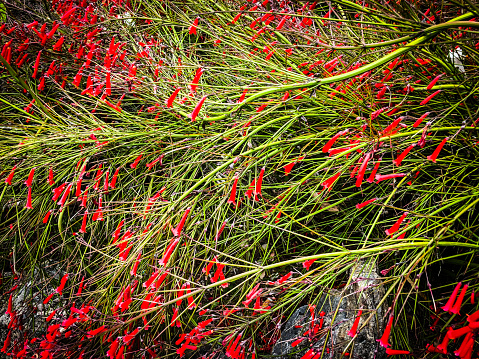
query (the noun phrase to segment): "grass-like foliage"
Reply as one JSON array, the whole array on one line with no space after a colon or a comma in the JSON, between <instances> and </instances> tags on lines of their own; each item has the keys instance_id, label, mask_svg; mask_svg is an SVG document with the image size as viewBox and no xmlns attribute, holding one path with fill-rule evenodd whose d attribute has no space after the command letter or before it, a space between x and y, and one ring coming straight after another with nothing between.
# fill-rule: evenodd
<instances>
[{"instance_id":1,"label":"grass-like foliage","mask_svg":"<svg viewBox=\"0 0 479 359\"><path fill-rule=\"evenodd\" d=\"M26 331L16 308L9 308L10 332L2 351L18 357L69 358L173 357L192 354L206 344L205 358L221 350L234 359L268 355L288 317L299 305L314 304L334 287L343 290L351 284L351 271L362 263L373 263L383 275L384 297L378 305L390 308L380 320L392 323L388 349L409 351L418 357L456 351L462 358L473 352L478 317L466 318L477 310L478 228L479 177L476 121L479 117L479 7L472 1L262 1L121 1L53 0L21 12L22 1L5 2L8 15L1 29L0 137L1 209L0 242L4 273L12 267L13 275L3 278L3 292L14 299L23 282L34 281L37 290L29 294L45 299L44 318L56 310L43 332ZM364 308L358 332L376 308ZM313 342L327 334L322 330L307 338Z\"/></svg>"}]
</instances>

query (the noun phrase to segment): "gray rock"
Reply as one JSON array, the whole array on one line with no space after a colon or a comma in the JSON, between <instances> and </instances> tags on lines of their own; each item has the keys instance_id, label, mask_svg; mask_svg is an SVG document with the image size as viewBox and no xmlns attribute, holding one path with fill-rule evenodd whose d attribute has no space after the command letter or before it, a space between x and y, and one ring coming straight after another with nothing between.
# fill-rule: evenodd
<instances>
[{"instance_id":1,"label":"gray rock","mask_svg":"<svg viewBox=\"0 0 479 359\"><path fill-rule=\"evenodd\" d=\"M23 336L22 332L26 332L30 335L35 335L45 332L47 325L45 319L51 312L54 308L58 308L63 300L58 295L54 296L48 304L44 306L43 301L48 294L54 292L55 288L52 283L38 285L35 283L42 283L41 278L41 273L58 281L61 274L57 268L50 268L45 262L43 271L35 270L32 277L21 279L17 282L18 288L12 294L12 308L23 327L23 331L16 329L12 331L12 341L21 339ZM5 295L0 297L0 344L0 348L6 338L9 331L8 327L11 318L9 314L6 314L10 295ZM56 316L67 314L62 310L57 312ZM10 277L13 273L4 273L4 277Z\"/></svg>"},{"instance_id":2,"label":"gray rock","mask_svg":"<svg viewBox=\"0 0 479 359\"><path fill-rule=\"evenodd\" d=\"M314 321L313 322L309 306L302 306L295 311L284 325L280 338L273 348L273 355L278 358L301 358L310 348L316 353L322 353L321 358L335 359L342 357L345 352L349 353L349 358L360 359L382 359L386 357L385 351L376 340L382 336L386 312L386 308L379 304L384 295L384 289L381 283L381 278L377 275L375 264L370 265L359 262L351 272L349 284L341 291L333 290L323 294L316 304ZM358 333L354 339L348 335L359 309L362 309L362 314L358 329ZM293 348L291 344L316 325L316 330L298 345Z\"/></svg>"}]
</instances>

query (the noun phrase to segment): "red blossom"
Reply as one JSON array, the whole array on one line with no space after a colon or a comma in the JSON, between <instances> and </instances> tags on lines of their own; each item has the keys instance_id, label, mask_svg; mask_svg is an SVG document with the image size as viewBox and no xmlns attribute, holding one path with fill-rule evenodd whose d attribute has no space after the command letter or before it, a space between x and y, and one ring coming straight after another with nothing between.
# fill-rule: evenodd
<instances>
[{"instance_id":1,"label":"red blossom","mask_svg":"<svg viewBox=\"0 0 479 359\"><path fill-rule=\"evenodd\" d=\"M332 186L339 177L340 177L341 173L342 172L339 172L337 173L322 183L322 186L324 186L324 188L330 190Z\"/></svg>"},{"instance_id":2,"label":"red blossom","mask_svg":"<svg viewBox=\"0 0 479 359\"><path fill-rule=\"evenodd\" d=\"M378 198L375 198L368 200L364 202L357 204L356 203L356 208L359 209L360 209L376 201L377 199L378 201Z\"/></svg>"},{"instance_id":3,"label":"red blossom","mask_svg":"<svg viewBox=\"0 0 479 359\"><path fill-rule=\"evenodd\" d=\"M193 23L189 28L189 32L190 36L192 34L197 34L197 27L199 20L199 18L196 18L193 22Z\"/></svg>"},{"instance_id":4,"label":"red blossom","mask_svg":"<svg viewBox=\"0 0 479 359\"><path fill-rule=\"evenodd\" d=\"M29 174L28 178L24 183L27 187L31 187L34 175L35 169L36 168L32 168Z\"/></svg>"},{"instance_id":5,"label":"red blossom","mask_svg":"<svg viewBox=\"0 0 479 359\"><path fill-rule=\"evenodd\" d=\"M375 177L376 174L380 164L380 161L377 161L375 165L372 172L371 173L368 179L367 178L367 182L372 183L374 181Z\"/></svg>"},{"instance_id":6,"label":"red blossom","mask_svg":"<svg viewBox=\"0 0 479 359\"><path fill-rule=\"evenodd\" d=\"M339 132L330 139L323 147L322 152L325 153L329 152L330 149L337 139L348 132L348 130L344 130Z\"/></svg>"},{"instance_id":7,"label":"red blossom","mask_svg":"<svg viewBox=\"0 0 479 359\"><path fill-rule=\"evenodd\" d=\"M391 345L388 342L394 317L391 315L389 318L389 320L385 330L381 339L377 340L380 344L382 347L386 348Z\"/></svg>"},{"instance_id":8,"label":"red blossom","mask_svg":"<svg viewBox=\"0 0 479 359\"><path fill-rule=\"evenodd\" d=\"M394 162L396 166L400 166L400 165L402 161L410 151L414 148L416 144L413 144L409 146L392 162Z\"/></svg>"},{"instance_id":9,"label":"red blossom","mask_svg":"<svg viewBox=\"0 0 479 359\"><path fill-rule=\"evenodd\" d=\"M86 209L85 212L83 216L81 227L81 230L80 228L79 233L86 233L86 224L88 216L88 212Z\"/></svg>"},{"instance_id":10,"label":"red blossom","mask_svg":"<svg viewBox=\"0 0 479 359\"><path fill-rule=\"evenodd\" d=\"M31 195L32 189L33 188L29 187L28 188L27 200L25 208L28 209L33 209L32 204L32 200Z\"/></svg>"},{"instance_id":11,"label":"red blossom","mask_svg":"<svg viewBox=\"0 0 479 359\"><path fill-rule=\"evenodd\" d=\"M391 355L406 355L410 354L410 352L406 350L397 350L389 348L386 348L386 353L388 356Z\"/></svg>"},{"instance_id":12,"label":"red blossom","mask_svg":"<svg viewBox=\"0 0 479 359\"><path fill-rule=\"evenodd\" d=\"M436 162L437 157L448 139L448 137L447 137L442 140L442 141L437 147L433 153L432 155L428 156L427 155L427 159L433 161L435 164Z\"/></svg>"},{"instance_id":13,"label":"red blossom","mask_svg":"<svg viewBox=\"0 0 479 359\"><path fill-rule=\"evenodd\" d=\"M455 300L461 286L462 286L462 282L458 282L456 286L451 295L451 296L445 306L441 307L444 311L449 312L452 310L453 304Z\"/></svg>"},{"instance_id":14,"label":"red blossom","mask_svg":"<svg viewBox=\"0 0 479 359\"><path fill-rule=\"evenodd\" d=\"M258 179L256 182L255 191L254 189L253 193L255 196L255 201L259 200L258 199L258 195L260 195L262 197L261 191L263 176L265 171L265 167L263 167L260 172Z\"/></svg>"},{"instance_id":15,"label":"red blossom","mask_svg":"<svg viewBox=\"0 0 479 359\"><path fill-rule=\"evenodd\" d=\"M442 91L440 90L438 90L432 94L428 96L422 101L421 101L420 105L422 106L426 104L434 97Z\"/></svg>"},{"instance_id":16,"label":"red blossom","mask_svg":"<svg viewBox=\"0 0 479 359\"><path fill-rule=\"evenodd\" d=\"M420 117L418 119L413 125L414 128L417 128L422 122L430 113L431 112L427 112Z\"/></svg>"},{"instance_id":17,"label":"red blossom","mask_svg":"<svg viewBox=\"0 0 479 359\"><path fill-rule=\"evenodd\" d=\"M394 174L390 174L386 175L377 174L375 177L375 178L377 182L378 183L384 180L386 180L394 178L398 178L406 176L406 173L398 173Z\"/></svg>"},{"instance_id":18,"label":"red blossom","mask_svg":"<svg viewBox=\"0 0 479 359\"><path fill-rule=\"evenodd\" d=\"M450 312L454 314L461 315L460 313L460 309L464 298L468 288L468 284L465 284L459 296L455 302Z\"/></svg>"},{"instance_id":19,"label":"red blossom","mask_svg":"<svg viewBox=\"0 0 479 359\"><path fill-rule=\"evenodd\" d=\"M55 291L59 294L61 295L67 280L68 280L69 276L68 274L65 274L62 278L59 286L57 287Z\"/></svg>"},{"instance_id":20,"label":"red blossom","mask_svg":"<svg viewBox=\"0 0 479 359\"><path fill-rule=\"evenodd\" d=\"M187 208L184 213L180 221L180 222L176 228L172 229L173 234L175 237L179 237L181 234L182 230L187 218L191 208Z\"/></svg>"},{"instance_id":21,"label":"red blossom","mask_svg":"<svg viewBox=\"0 0 479 359\"><path fill-rule=\"evenodd\" d=\"M387 235L391 235L391 236L396 232L398 231L401 224L405 218L408 214L408 212L404 212L402 216L397 220L393 226L385 231Z\"/></svg>"},{"instance_id":22,"label":"red blossom","mask_svg":"<svg viewBox=\"0 0 479 359\"><path fill-rule=\"evenodd\" d=\"M357 332L357 330L361 316L362 312L362 310L359 310L356 318L351 329L348 333L349 336L351 337L355 337Z\"/></svg>"},{"instance_id":23,"label":"red blossom","mask_svg":"<svg viewBox=\"0 0 479 359\"><path fill-rule=\"evenodd\" d=\"M195 107L192 113L187 115L190 118L192 122L194 122L200 111L202 107L205 100L206 100L207 96L203 96L205 97L201 98L197 105Z\"/></svg>"},{"instance_id":24,"label":"red blossom","mask_svg":"<svg viewBox=\"0 0 479 359\"><path fill-rule=\"evenodd\" d=\"M229 200L226 202L229 204L233 204L233 205L237 204L235 202L237 187L238 177L235 177L235 178L231 191Z\"/></svg>"},{"instance_id":25,"label":"red blossom","mask_svg":"<svg viewBox=\"0 0 479 359\"><path fill-rule=\"evenodd\" d=\"M12 169L11 171L5 180L5 183L9 185L11 185L12 180L14 175L14 173L17 167L17 165L15 165Z\"/></svg>"}]
</instances>

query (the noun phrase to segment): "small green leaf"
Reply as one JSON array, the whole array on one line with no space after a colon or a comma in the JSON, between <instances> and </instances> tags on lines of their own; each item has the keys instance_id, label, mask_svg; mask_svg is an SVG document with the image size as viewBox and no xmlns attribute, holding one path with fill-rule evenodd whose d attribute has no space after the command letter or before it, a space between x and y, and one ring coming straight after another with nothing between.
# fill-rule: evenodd
<instances>
[{"instance_id":1,"label":"small green leaf","mask_svg":"<svg viewBox=\"0 0 479 359\"><path fill-rule=\"evenodd\" d=\"M6 8L4 4L0 2L0 23L4 23L6 21L7 17L7 13Z\"/></svg>"}]
</instances>

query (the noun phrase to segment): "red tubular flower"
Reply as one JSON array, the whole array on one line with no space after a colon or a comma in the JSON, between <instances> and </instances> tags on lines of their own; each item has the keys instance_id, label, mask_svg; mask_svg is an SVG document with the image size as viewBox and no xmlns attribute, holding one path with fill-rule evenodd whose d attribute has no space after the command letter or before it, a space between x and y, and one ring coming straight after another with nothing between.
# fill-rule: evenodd
<instances>
[{"instance_id":1,"label":"red tubular flower","mask_svg":"<svg viewBox=\"0 0 479 359\"><path fill-rule=\"evenodd\" d=\"M122 261L126 261L128 257L129 253L131 250L133 246L134 245L130 245L130 246L122 250L121 251L119 255L119 259ZM126 244L124 245L127 245L127 241Z\"/></svg>"},{"instance_id":2,"label":"red tubular flower","mask_svg":"<svg viewBox=\"0 0 479 359\"><path fill-rule=\"evenodd\" d=\"M307 351L301 358L302 359L313 359L314 356L315 358L316 353L312 350L314 349L311 349Z\"/></svg>"},{"instance_id":3,"label":"red tubular flower","mask_svg":"<svg viewBox=\"0 0 479 359\"><path fill-rule=\"evenodd\" d=\"M255 191L254 189L253 193L255 196L255 201L258 201L258 196L259 194L262 198L261 190L263 177L265 169L265 167L263 167L260 172L258 179L256 182Z\"/></svg>"},{"instance_id":4,"label":"red tubular flower","mask_svg":"<svg viewBox=\"0 0 479 359\"><path fill-rule=\"evenodd\" d=\"M399 124L403 119L403 117L398 117L398 118L394 120L391 124L386 127L382 133L382 136L386 136L392 132Z\"/></svg>"},{"instance_id":5,"label":"red tubular flower","mask_svg":"<svg viewBox=\"0 0 479 359\"><path fill-rule=\"evenodd\" d=\"M104 187L103 188L104 192L108 193L108 183L109 171L108 169L105 173Z\"/></svg>"},{"instance_id":6,"label":"red tubular flower","mask_svg":"<svg viewBox=\"0 0 479 359\"><path fill-rule=\"evenodd\" d=\"M116 243L116 242L118 239L121 232L121 229L125 221L123 219L118 225L114 233L112 234L113 240L112 244Z\"/></svg>"},{"instance_id":7,"label":"red tubular flower","mask_svg":"<svg viewBox=\"0 0 479 359\"><path fill-rule=\"evenodd\" d=\"M130 166L132 169L135 169L140 161L142 157L142 154L140 154Z\"/></svg>"},{"instance_id":8,"label":"red tubular flower","mask_svg":"<svg viewBox=\"0 0 479 359\"><path fill-rule=\"evenodd\" d=\"M115 356L117 349L119 345L119 340L118 338L114 340L110 346L109 350L107 352L107 356L111 359Z\"/></svg>"},{"instance_id":9,"label":"red tubular flower","mask_svg":"<svg viewBox=\"0 0 479 359\"><path fill-rule=\"evenodd\" d=\"M227 202L228 204L232 203L231 204L235 205L235 201L237 188L238 177L235 177L235 178L231 191L229 200Z\"/></svg>"},{"instance_id":10,"label":"red tubular flower","mask_svg":"<svg viewBox=\"0 0 479 359\"><path fill-rule=\"evenodd\" d=\"M64 42L64 36L62 36L55 44L53 47L54 52L55 51L59 51L60 52L62 48L62 46Z\"/></svg>"},{"instance_id":11,"label":"red tubular flower","mask_svg":"<svg viewBox=\"0 0 479 359\"><path fill-rule=\"evenodd\" d=\"M410 151L414 148L416 144L413 144L409 146L393 161L396 165L396 166L400 166L400 165L402 161Z\"/></svg>"},{"instance_id":12,"label":"red tubular flower","mask_svg":"<svg viewBox=\"0 0 479 359\"><path fill-rule=\"evenodd\" d=\"M341 173L342 172L339 172L337 173L322 183L322 186L324 186L324 188L330 190L332 186L339 177L340 177Z\"/></svg>"},{"instance_id":13,"label":"red tubular flower","mask_svg":"<svg viewBox=\"0 0 479 359\"><path fill-rule=\"evenodd\" d=\"M430 95L425 98L420 104L422 106L426 104L434 97L441 92L441 90L437 90L437 91Z\"/></svg>"},{"instance_id":14,"label":"red tubular flower","mask_svg":"<svg viewBox=\"0 0 479 359\"><path fill-rule=\"evenodd\" d=\"M467 343L464 348L462 352L459 353L460 358L463 358L468 359L472 357L472 353L474 344L474 338L471 338Z\"/></svg>"},{"instance_id":15,"label":"red tubular flower","mask_svg":"<svg viewBox=\"0 0 479 359\"><path fill-rule=\"evenodd\" d=\"M85 212L83 216L81 228L79 231L79 233L86 233L86 224L88 215L88 211L86 209Z\"/></svg>"},{"instance_id":16,"label":"red tubular flower","mask_svg":"<svg viewBox=\"0 0 479 359\"><path fill-rule=\"evenodd\" d=\"M174 307L173 310L173 314L172 319L170 323L170 326L174 326L176 321L177 321L178 312L178 308L176 307Z\"/></svg>"},{"instance_id":17,"label":"red tubular flower","mask_svg":"<svg viewBox=\"0 0 479 359\"><path fill-rule=\"evenodd\" d=\"M82 180L82 176L80 176L77 182L76 186L76 190L75 195L78 199L80 202L81 198L81 190Z\"/></svg>"},{"instance_id":18,"label":"red tubular flower","mask_svg":"<svg viewBox=\"0 0 479 359\"><path fill-rule=\"evenodd\" d=\"M438 345L436 349L441 351L443 354L447 354L447 347L450 340L449 333L453 331L452 330L450 327L449 329L445 336L444 337L443 341Z\"/></svg>"},{"instance_id":19,"label":"red tubular flower","mask_svg":"<svg viewBox=\"0 0 479 359\"><path fill-rule=\"evenodd\" d=\"M186 221L188 215L191 209L192 208L187 208L184 213L180 221L180 222L176 228L172 229L173 234L175 237L179 237L181 234L181 232Z\"/></svg>"},{"instance_id":20,"label":"red tubular flower","mask_svg":"<svg viewBox=\"0 0 479 359\"><path fill-rule=\"evenodd\" d=\"M120 106L118 105L116 105L112 103L105 99L105 101L104 99L106 105L107 105L111 108L120 113L122 112L122 110Z\"/></svg>"},{"instance_id":21,"label":"red tubular flower","mask_svg":"<svg viewBox=\"0 0 479 359\"><path fill-rule=\"evenodd\" d=\"M455 300L461 286L462 286L462 282L458 282L456 286L451 295L451 296L445 306L441 307L444 311L449 312L452 310L453 304Z\"/></svg>"},{"instance_id":22,"label":"red tubular flower","mask_svg":"<svg viewBox=\"0 0 479 359\"><path fill-rule=\"evenodd\" d=\"M44 299L43 304L46 305L52 298L54 294L53 292L52 294L51 294Z\"/></svg>"},{"instance_id":23,"label":"red tubular flower","mask_svg":"<svg viewBox=\"0 0 479 359\"><path fill-rule=\"evenodd\" d=\"M63 22L68 21L70 18L74 13L77 8L76 7L72 7L72 8L68 10L62 15L61 20Z\"/></svg>"},{"instance_id":24,"label":"red tubular flower","mask_svg":"<svg viewBox=\"0 0 479 359\"><path fill-rule=\"evenodd\" d=\"M194 122L202 107L204 102L205 101L207 96L204 96L198 103L195 107L192 113L188 115L192 122Z\"/></svg>"},{"instance_id":25,"label":"red tubular flower","mask_svg":"<svg viewBox=\"0 0 479 359\"><path fill-rule=\"evenodd\" d=\"M47 323L48 322L52 319L56 312L56 310L53 310L46 319Z\"/></svg>"},{"instance_id":26,"label":"red tubular flower","mask_svg":"<svg viewBox=\"0 0 479 359\"><path fill-rule=\"evenodd\" d=\"M358 174L356 182L356 187L361 187L361 186L366 168L371 155L368 152L365 157L360 167L359 168Z\"/></svg>"},{"instance_id":27,"label":"red tubular flower","mask_svg":"<svg viewBox=\"0 0 479 359\"><path fill-rule=\"evenodd\" d=\"M280 285L284 283L286 281L292 276L292 272L290 272L280 278L276 281L272 283L272 282L267 283L269 284L273 284Z\"/></svg>"},{"instance_id":28,"label":"red tubular flower","mask_svg":"<svg viewBox=\"0 0 479 359\"><path fill-rule=\"evenodd\" d=\"M456 339L472 331L472 329L468 326L466 326L459 329L453 330L447 332L447 337L448 335L449 339ZM439 349L439 346L438 347Z\"/></svg>"},{"instance_id":29,"label":"red tubular flower","mask_svg":"<svg viewBox=\"0 0 479 359\"><path fill-rule=\"evenodd\" d=\"M32 78L36 78L40 61L41 55L42 50L40 50L37 55L34 65L34 71L32 77Z\"/></svg>"},{"instance_id":30,"label":"red tubular flower","mask_svg":"<svg viewBox=\"0 0 479 359\"><path fill-rule=\"evenodd\" d=\"M291 346L294 347L295 347L305 340L307 338L300 338L296 340L291 343Z\"/></svg>"},{"instance_id":31,"label":"red tubular flower","mask_svg":"<svg viewBox=\"0 0 479 359\"><path fill-rule=\"evenodd\" d=\"M86 207L88 196L88 191L89 187L87 187L84 192L83 195L82 201L81 203L81 207Z\"/></svg>"},{"instance_id":32,"label":"red tubular flower","mask_svg":"<svg viewBox=\"0 0 479 359\"><path fill-rule=\"evenodd\" d=\"M473 323L474 322L479 321L479 310L477 311L472 314L468 316L467 320L469 323ZM473 304L475 303L470 303Z\"/></svg>"},{"instance_id":33,"label":"red tubular flower","mask_svg":"<svg viewBox=\"0 0 479 359\"><path fill-rule=\"evenodd\" d=\"M437 76L431 81L427 87L427 90L431 90L432 88L436 83L444 74L445 73L441 74Z\"/></svg>"},{"instance_id":34,"label":"red tubular flower","mask_svg":"<svg viewBox=\"0 0 479 359\"><path fill-rule=\"evenodd\" d=\"M368 179L367 178L367 182L371 183L373 182L378 169L380 164L380 161L377 161L375 165L372 172L371 173Z\"/></svg>"},{"instance_id":35,"label":"red tubular flower","mask_svg":"<svg viewBox=\"0 0 479 359\"><path fill-rule=\"evenodd\" d=\"M428 156L427 155L427 159L433 161L435 164L436 162L437 157L448 139L448 137L447 137L442 140L442 141L437 147L433 153L432 155Z\"/></svg>"},{"instance_id":36,"label":"red tubular flower","mask_svg":"<svg viewBox=\"0 0 479 359\"><path fill-rule=\"evenodd\" d=\"M244 101L246 94L248 90L248 88L244 89L242 94L239 99L237 103L240 103Z\"/></svg>"},{"instance_id":37,"label":"red tubular flower","mask_svg":"<svg viewBox=\"0 0 479 359\"><path fill-rule=\"evenodd\" d=\"M364 202L357 204L356 203L356 208L359 209L360 209L366 206L371 203L372 203L379 199L378 198L375 198L368 200Z\"/></svg>"},{"instance_id":38,"label":"red tubular flower","mask_svg":"<svg viewBox=\"0 0 479 359\"><path fill-rule=\"evenodd\" d=\"M160 162L160 166L162 166L162 160L164 156L164 154L161 155L151 162L147 164L146 165L147 168L150 169L157 163Z\"/></svg>"},{"instance_id":39,"label":"red tubular flower","mask_svg":"<svg viewBox=\"0 0 479 359\"><path fill-rule=\"evenodd\" d=\"M278 25L275 30L278 31L282 29L286 21L290 16L289 15L285 15L280 21Z\"/></svg>"},{"instance_id":40,"label":"red tubular flower","mask_svg":"<svg viewBox=\"0 0 479 359\"><path fill-rule=\"evenodd\" d=\"M196 92L197 85L201 76L203 72L203 70L204 69L200 68L198 69L197 70L195 76L192 82L189 86L189 87L192 92Z\"/></svg>"},{"instance_id":41,"label":"red tubular flower","mask_svg":"<svg viewBox=\"0 0 479 359\"><path fill-rule=\"evenodd\" d=\"M65 191L62 196L60 200L59 200L57 204L60 206L64 206L64 205L69 194L71 190L72 186L72 184L69 184L65 190Z\"/></svg>"},{"instance_id":42,"label":"red tubular flower","mask_svg":"<svg viewBox=\"0 0 479 359\"><path fill-rule=\"evenodd\" d=\"M311 265L318 259L310 259L312 260L308 260L304 262L302 263L304 264L302 264L305 269L309 270Z\"/></svg>"},{"instance_id":43,"label":"red tubular flower","mask_svg":"<svg viewBox=\"0 0 479 359\"><path fill-rule=\"evenodd\" d=\"M166 104L167 108L171 108L173 106L173 102L181 89L182 88L177 88L168 99L166 102Z\"/></svg>"},{"instance_id":44,"label":"red tubular flower","mask_svg":"<svg viewBox=\"0 0 479 359\"><path fill-rule=\"evenodd\" d=\"M223 231L227 223L227 220L225 220L219 230L215 238L215 241L219 241L218 240L221 235L221 234Z\"/></svg>"},{"instance_id":45,"label":"red tubular flower","mask_svg":"<svg viewBox=\"0 0 479 359\"><path fill-rule=\"evenodd\" d=\"M5 183L9 185L11 185L12 180L14 175L14 173L17 167L17 165L14 165L14 166L9 174L5 180Z\"/></svg>"},{"instance_id":46,"label":"red tubular flower","mask_svg":"<svg viewBox=\"0 0 479 359\"><path fill-rule=\"evenodd\" d=\"M197 34L197 27L199 20L199 18L196 18L193 22L193 23L189 28L189 32L190 36L192 34Z\"/></svg>"},{"instance_id":47,"label":"red tubular flower","mask_svg":"<svg viewBox=\"0 0 479 359\"><path fill-rule=\"evenodd\" d=\"M44 224L48 222L50 216L53 210L49 210L49 212L48 210L43 220L43 222Z\"/></svg>"},{"instance_id":48,"label":"red tubular flower","mask_svg":"<svg viewBox=\"0 0 479 359\"><path fill-rule=\"evenodd\" d=\"M254 178L250 185L247 192L245 192L245 196L249 197L247 198L251 198L251 197L255 188L255 180Z\"/></svg>"},{"instance_id":49,"label":"red tubular flower","mask_svg":"<svg viewBox=\"0 0 479 359\"><path fill-rule=\"evenodd\" d=\"M27 201L26 204L25 208L28 209L33 209L32 205L31 192L32 191L31 187L28 187Z\"/></svg>"},{"instance_id":50,"label":"red tubular flower","mask_svg":"<svg viewBox=\"0 0 479 359\"><path fill-rule=\"evenodd\" d=\"M391 345L388 342L391 330L391 328L393 321L393 315L391 315L389 319L388 323L381 339L377 340L380 344L382 347L386 348Z\"/></svg>"},{"instance_id":51,"label":"red tubular flower","mask_svg":"<svg viewBox=\"0 0 479 359\"><path fill-rule=\"evenodd\" d=\"M168 245L162 258L161 260L160 258L159 265L167 266L166 265L171 255L179 242L179 238L176 238Z\"/></svg>"},{"instance_id":52,"label":"red tubular flower","mask_svg":"<svg viewBox=\"0 0 479 359\"><path fill-rule=\"evenodd\" d=\"M7 354L7 350L9 346L11 341L11 336L12 332L10 329L9 331L6 338L4 342L4 346L3 347L0 351L5 353L6 354Z\"/></svg>"},{"instance_id":53,"label":"red tubular flower","mask_svg":"<svg viewBox=\"0 0 479 359\"><path fill-rule=\"evenodd\" d=\"M6 314L10 314L9 315L13 313L12 306L12 300L13 294L10 294L10 296L8 302Z\"/></svg>"},{"instance_id":54,"label":"red tubular flower","mask_svg":"<svg viewBox=\"0 0 479 359\"><path fill-rule=\"evenodd\" d=\"M386 353L388 356L391 355L406 355L410 354L410 352L406 350L397 350L389 348L386 348Z\"/></svg>"},{"instance_id":55,"label":"red tubular flower","mask_svg":"<svg viewBox=\"0 0 479 359\"><path fill-rule=\"evenodd\" d=\"M112 177L112 179L109 185L109 186L111 189L115 189L116 181L117 183L117 178L120 168L119 166L114 173Z\"/></svg>"},{"instance_id":56,"label":"red tubular flower","mask_svg":"<svg viewBox=\"0 0 479 359\"><path fill-rule=\"evenodd\" d=\"M102 197L99 197L98 206L98 207L94 214L93 215L92 220L95 221L102 221L104 220L103 216L102 207Z\"/></svg>"},{"instance_id":57,"label":"red tubular flower","mask_svg":"<svg viewBox=\"0 0 479 359\"><path fill-rule=\"evenodd\" d=\"M392 236L399 228L401 224L405 218L408 214L408 212L404 212L404 213L396 222L393 226L385 231L387 235L391 235Z\"/></svg>"},{"instance_id":58,"label":"red tubular flower","mask_svg":"<svg viewBox=\"0 0 479 359\"><path fill-rule=\"evenodd\" d=\"M69 274L65 274L62 278L59 286L57 287L55 291L59 294L62 295L62 292L67 281L69 276L67 275Z\"/></svg>"},{"instance_id":59,"label":"red tubular flower","mask_svg":"<svg viewBox=\"0 0 479 359\"><path fill-rule=\"evenodd\" d=\"M84 279L85 277L83 276L81 281L76 295L79 296L80 296L84 287Z\"/></svg>"},{"instance_id":60,"label":"red tubular flower","mask_svg":"<svg viewBox=\"0 0 479 359\"><path fill-rule=\"evenodd\" d=\"M375 178L377 182L378 183L384 180L395 178L398 178L406 176L406 173L396 173L398 174L393 174L383 175L377 174L375 177Z\"/></svg>"},{"instance_id":61,"label":"red tubular flower","mask_svg":"<svg viewBox=\"0 0 479 359\"><path fill-rule=\"evenodd\" d=\"M91 338L102 333L103 332L107 330L107 327L104 325L103 325L98 328L94 330L88 331L87 334L87 338Z\"/></svg>"},{"instance_id":62,"label":"red tubular flower","mask_svg":"<svg viewBox=\"0 0 479 359\"><path fill-rule=\"evenodd\" d=\"M349 130L345 130L339 132L330 139L324 146L322 150L323 153L327 153L330 149L336 140L341 136L347 133L348 131Z\"/></svg>"},{"instance_id":63,"label":"red tubular flower","mask_svg":"<svg viewBox=\"0 0 479 359\"><path fill-rule=\"evenodd\" d=\"M455 302L450 312L454 314L461 315L460 313L460 309L464 298L468 288L468 284L465 284L458 298Z\"/></svg>"},{"instance_id":64,"label":"red tubular flower","mask_svg":"<svg viewBox=\"0 0 479 359\"><path fill-rule=\"evenodd\" d=\"M460 357L461 358L466 358L466 356L469 350L472 349L473 343L474 343L474 339L472 337L473 333L469 332L465 337L459 348L459 349L454 352L455 355Z\"/></svg>"},{"instance_id":65,"label":"red tubular flower","mask_svg":"<svg viewBox=\"0 0 479 359\"><path fill-rule=\"evenodd\" d=\"M137 257L134 265L130 272L130 275L135 276L136 276L137 271L141 258L142 253L140 252Z\"/></svg>"},{"instance_id":66,"label":"red tubular flower","mask_svg":"<svg viewBox=\"0 0 479 359\"><path fill-rule=\"evenodd\" d=\"M348 333L349 336L354 338L356 336L357 330L361 316L362 312L362 310L359 310L356 318L351 329Z\"/></svg>"},{"instance_id":67,"label":"red tubular flower","mask_svg":"<svg viewBox=\"0 0 479 359\"><path fill-rule=\"evenodd\" d=\"M75 76L73 81L72 84L76 87L78 88L80 85L83 74L83 65L81 66L79 70Z\"/></svg>"},{"instance_id":68,"label":"red tubular flower","mask_svg":"<svg viewBox=\"0 0 479 359\"><path fill-rule=\"evenodd\" d=\"M414 128L417 128L422 122L430 113L431 112L427 112L420 117L418 119L413 125Z\"/></svg>"},{"instance_id":69,"label":"red tubular flower","mask_svg":"<svg viewBox=\"0 0 479 359\"><path fill-rule=\"evenodd\" d=\"M24 183L27 187L31 187L34 175L35 169L36 168L32 168L29 174L28 178Z\"/></svg>"}]
</instances>

